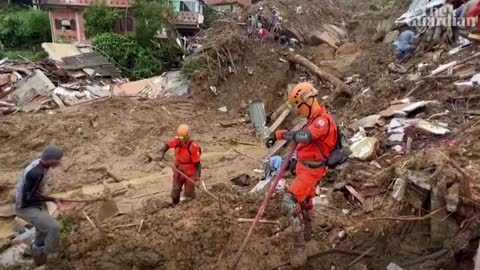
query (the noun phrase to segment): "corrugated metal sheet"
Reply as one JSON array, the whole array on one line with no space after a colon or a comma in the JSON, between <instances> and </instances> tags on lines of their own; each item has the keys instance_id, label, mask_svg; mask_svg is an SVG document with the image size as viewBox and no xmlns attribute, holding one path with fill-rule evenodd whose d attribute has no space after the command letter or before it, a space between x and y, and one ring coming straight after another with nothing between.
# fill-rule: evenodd
<instances>
[{"instance_id":1,"label":"corrugated metal sheet","mask_svg":"<svg viewBox=\"0 0 480 270\"><path fill-rule=\"evenodd\" d=\"M251 121L255 128L257 132L257 135L263 137L266 129L266 115L264 103L260 100L257 100L250 102L250 117Z\"/></svg>"},{"instance_id":2,"label":"corrugated metal sheet","mask_svg":"<svg viewBox=\"0 0 480 270\"><path fill-rule=\"evenodd\" d=\"M436 8L444 5L448 1L444 0L413 0L409 7L408 11L398 18L395 23L398 24L410 23L414 20L422 18L424 16L428 15L428 13L429 9Z\"/></svg>"},{"instance_id":3,"label":"corrugated metal sheet","mask_svg":"<svg viewBox=\"0 0 480 270\"><path fill-rule=\"evenodd\" d=\"M97 52L89 52L91 53L86 53L74 56L65 57L61 58L64 64L61 64L62 68L69 70L78 70L88 68L95 70L95 72L102 76L111 77L120 77L121 75L120 71L115 67L115 65L107 61L108 60Z\"/></svg>"}]
</instances>

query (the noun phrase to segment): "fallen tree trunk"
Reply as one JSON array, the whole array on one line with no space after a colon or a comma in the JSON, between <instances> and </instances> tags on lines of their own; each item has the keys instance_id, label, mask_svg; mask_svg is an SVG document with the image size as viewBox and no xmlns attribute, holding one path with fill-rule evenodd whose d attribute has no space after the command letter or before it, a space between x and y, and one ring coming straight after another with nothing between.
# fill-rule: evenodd
<instances>
[{"instance_id":1,"label":"fallen tree trunk","mask_svg":"<svg viewBox=\"0 0 480 270\"><path fill-rule=\"evenodd\" d=\"M347 85L342 81L333 75L321 69L313 63L304 57L298 54L287 54L287 60L294 64L298 64L305 67L321 80L325 80L331 83L336 87L335 96L337 96L341 93L344 93L351 97L353 96L353 94Z\"/></svg>"}]
</instances>

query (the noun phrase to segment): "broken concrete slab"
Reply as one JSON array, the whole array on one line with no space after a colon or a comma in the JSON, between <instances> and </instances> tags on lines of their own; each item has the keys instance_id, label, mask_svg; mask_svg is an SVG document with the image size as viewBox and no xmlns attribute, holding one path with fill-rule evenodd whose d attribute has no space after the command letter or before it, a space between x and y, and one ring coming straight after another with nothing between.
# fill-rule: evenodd
<instances>
[{"instance_id":1,"label":"broken concrete slab","mask_svg":"<svg viewBox=\"0 0 480 270\"><path fill-rule=\"evenodd\" d=\"M49 56L49 58L55 61L62 62L62 58L64 57L68 57L82 54L82 53L76 46L72 44L56 43L42 43L41 45L44 50L46 51Z\"/></svg>"},{"instance_id":2,"label":"broken concrete slab","mask_svg":"<svg viewBox=\"0 0 480 270\"><path fill-rule=\"evenodd\" d=\"M55 86L42 71L36 70L29 76L28 76L23 80L18 83L17 88L14 92L12 96L14 101L16 102L17 106L21 106L28 103L32 100L37 96L50 96L52 92L55 88Z\"/></svg>"},{"instance_id":3,"label":"broken concrete slab","mask_svg":"<svg viewBox=\"0 0 480 270\"><path fill-rule=\"evenodd\" d=\"M172 71L170 72L166 72L160 76L150 78L142 80L114 85L112 91L115 96L135 96L149 98L181 96L188 94L188 83L184 79L180 71Z\"/></svg>"},{"instance_id":4,"label":"broken concrete slab","mask_svg":"<svg viewBox=\"0 0 480 270\"><path fill-rule=\"evenodd\" d=\"M445 135L451 132L450 131L450 130L442 126L433 124L425 120L421 119L415 124L415 127L425 132L437 135Z\"/></svg>"},{"instance_id":5,"label":"broken concrete slab","mask_svg":"<svg viewBox=\"0 0 480 270\"><path fill-rule=\"evenodd\" d=\"M94 84L96 85L88 85L86 86L86 90L90 92L94 95L101 98L104 97L111 97L110 86L106 86L102 87L98 85Z\"/></svg>"},{"instance_id":6,"label":"broken concrete slab","mask_svg":"<svg viewBox=\"0 0 480 270\"><path fill-rule=\"evenodd\" d=\"M418 101L418 102L399 104L395 104L384 110L379 113L382 117L390 117L396 115L406 116L407 114L416 110L429 104L436 103L438 102L436 101Z\"/></svg>"},{"instance_id":7,"label":"broken concrete slab","mask_svg":"<svg viewBox=\"0 0 480 270\"><path fill-rule=\"evenodd\" d=\"M376 115L371 115L360 119L350 125L350 128L355 131L358 130L359 127L366 128L372 128L376 126L378 124L380 124L380 119L381 117L382 116L374 114Z\"/></svg>"}]
</instances>

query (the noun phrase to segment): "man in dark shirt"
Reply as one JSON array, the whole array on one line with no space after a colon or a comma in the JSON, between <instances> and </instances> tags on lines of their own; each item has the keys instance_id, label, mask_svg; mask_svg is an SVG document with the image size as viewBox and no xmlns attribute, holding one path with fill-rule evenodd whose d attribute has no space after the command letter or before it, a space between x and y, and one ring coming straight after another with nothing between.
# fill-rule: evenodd
<instances>
[{"instance_id":1,"label":"man in dark shirt","mask_svg":"<svg viewBox=\"0 0 480 270\"><path fill-rule=\"evenodd\" d=\"M36 265L45 264L47 260L54 260L58 255L58 251L60 244L60 228L56 221L49 215L46 203L48 201L58 201L55 199L45 195L45 190L47 182L47 173L49 169L59 165L64 152L60 148L53 146L49 146L43 152L41 158L30 163L24 170L18 181L16 199L16 213L19 217L32 224L36 230L35 240L32 246L32 254Z\"/></svg>"}]
</instances>

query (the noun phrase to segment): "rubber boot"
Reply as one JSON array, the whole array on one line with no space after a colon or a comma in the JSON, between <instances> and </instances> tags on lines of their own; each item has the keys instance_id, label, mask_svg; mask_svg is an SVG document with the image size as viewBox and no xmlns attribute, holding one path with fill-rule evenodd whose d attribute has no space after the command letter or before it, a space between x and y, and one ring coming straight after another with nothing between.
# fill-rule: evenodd
<instances>
[{"instance_id":1,"label":"rubber boot","mask_svg":"<svg viewBox=\"0 0 480 270\"><path fill-rule=\"evenodd\" d=\"M305 251L305 242L301 222L298 215L290 217L290 223L292 228L293 244L293 248L290 257L290 264L293 268L297 268L305 265L307 261L307 257Z\"/></svg>"},{"instance_id":2,"label":"rubber boot","mask_svg":"<svg viewBox=\"0 0 480 270\"><path fill-rule=\"evenodd\" d=\"M44 247L39 247L34 244L32 246L32 256L34 263L36 266L40 266L46 264L47 260L47 256L44 251Z\"/></svg>"},{"instance_id":3,"label":"rubber boot","mask_svg":"<svg viewBox=\"0 0 480 270\"><path fill-rule=\"evenodd\" d=\"M304 216L304 231L303 229L304 240L308 242L309 241L312 239L312 225L311 218L308 216Z\"/></svg>"}]
</instances>

